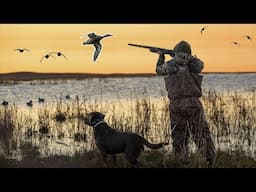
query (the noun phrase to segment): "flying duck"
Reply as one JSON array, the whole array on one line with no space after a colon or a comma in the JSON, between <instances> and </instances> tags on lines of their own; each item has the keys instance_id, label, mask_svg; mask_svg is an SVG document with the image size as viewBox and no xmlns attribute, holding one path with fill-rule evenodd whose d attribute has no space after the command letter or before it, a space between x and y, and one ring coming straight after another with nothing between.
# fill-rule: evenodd
<instances>
[{"instance_id":1,"label":"flying duck","mask_svg":"<svg viewBox=\"0 0 256 192\"><path fill-rule=\"evenodd\" d=\"M243 37L251 41L253 39L248 35L247 35Z\"/></svg>"},{"instance_id":2,"label":"flying duck","mask_svg":"<svg viewBox=\"0 0 256 192\"><path fill-rule=\"evenodd\" d=\"M52 52L50 53L49 54L49 55L53 54L57 54L57 56L63 56L67 61L67 58L63 53L59 52Z\"/></svg>"},{"instance_id":3,"label":"flying duck","mask_svg":"<svg viewBox=\"0 0 256 192\"><path fill-rule=\"evenodd\" d=\"M109 34L106 34L102 36L98 35L97 35L94 33L89 33L88 35L89 39L87 41L83 42L83 45L92 44L94 45L95 49L94 55L93 57L93 61L95 62L99 55L101 51L102 47L101 43L100 42L103 38L108 37L113 35Z\"/></svg>"},{"instance_id":4,"label":"flying duck","mask_svg":"<svg viewBox=\"0 0 256 192\"><path fill-rule=\"evenodd\" d=\"M200 29L202 30L199 32L201 32L201 36L205 30L208 26L206 26Z\"/></svg>"},{"instance_id":5,"label":"flying duck","mask_svg":"<svg viewBox=\"0 0 256 192\"><path fill-rule=\"evenodd\" d=\"M54 58L55 59L53 56L48 53L49 54L44 55L40 60L41 63L44 58L47 59L50 57Z\"/></svg>"},{"instance_id":6,"label":"flying duck","mask_svg":"<svg viewBox=\"0 0 256 192\"><path fill-rule=\"evenodd\" d=\"M16 48L18 49L14 49L14 51L20 51L18 52L23 53L25 51L26 51L30 52L31 51L25 48L21 49L22 48Z\"/></svg>"}]
</instances>

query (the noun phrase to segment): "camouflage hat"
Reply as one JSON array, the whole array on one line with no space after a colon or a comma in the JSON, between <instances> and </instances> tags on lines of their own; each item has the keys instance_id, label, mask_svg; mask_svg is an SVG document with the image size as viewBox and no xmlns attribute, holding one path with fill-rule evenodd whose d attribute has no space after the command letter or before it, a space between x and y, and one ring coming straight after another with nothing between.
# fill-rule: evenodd
<instances>
[{"instance_id":1,"label":"camouflage hat","mask_svg":"<svg viewBox=\"0 0 256 192\"><path fill-rule=\"evenodd\" d=\"M174 48L174 52L175 54L179 53L183 52L181 53L186 53L191 55L191 48L189 44L185 41L180 41Z\"/></svg>"}]
</instances>

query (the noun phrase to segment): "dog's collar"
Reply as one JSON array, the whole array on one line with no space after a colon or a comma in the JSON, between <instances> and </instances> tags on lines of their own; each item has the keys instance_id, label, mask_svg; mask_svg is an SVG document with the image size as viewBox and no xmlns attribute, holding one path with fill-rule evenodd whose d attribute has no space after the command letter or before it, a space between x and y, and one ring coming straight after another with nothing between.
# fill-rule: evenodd
<instances>
[{"instance_id":1,"label":"dog's collar","mask_svg":"<svg viewBox=\"0 0 256 192\"><path fill-rule=\"evenodd\" d=\"M97 122L94 126L93 124L93 128L94 128L101 124L102 123L106 122L102 120L102 121Z\"/></svg>"}]
</instances>

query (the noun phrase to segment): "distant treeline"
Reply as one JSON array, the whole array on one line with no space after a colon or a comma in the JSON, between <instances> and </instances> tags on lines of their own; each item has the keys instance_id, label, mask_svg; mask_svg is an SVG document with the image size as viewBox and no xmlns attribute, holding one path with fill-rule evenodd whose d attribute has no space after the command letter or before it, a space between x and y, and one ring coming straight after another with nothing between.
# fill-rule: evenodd
<instances>
[{"instance_id":1,"label":"distant treeline","mask_svg":"<svg viewBox=\"0 0 256 192\"><path fill-rule=\"evenodd\" d=\"M94 78L98 78L117 77L147 77L156 76L156 74L150 73L129 74L123 74L119 73L111 74L104 74L84 73L43 73L25 72L18 72L14 73L8 73L0 74L0 81L11 80L18 80L25 81L34 80L38 80L61 79L79 79Z\"/></svg>"},{"instance_id":2,"label":"distant treeline","mask_svg":"<svg viewBox=\"0 0 256 192\"><path fill-rule=\"evenodd\" d=\"M36 80L63 79L77 79L96 78L103 78L114 77L112 78L118 77L116 78L125 77L153 77L157 75L154 73L121 73L105 74L85 73L45 73L25 72L15 72L13 73L0 73L0 81L12 80L17 81L25 81ZM256 73L254 72L234 72L230 73L224 72L203 72L203 74L235 74L252 73Z\"/></svg>"}]
</instances>

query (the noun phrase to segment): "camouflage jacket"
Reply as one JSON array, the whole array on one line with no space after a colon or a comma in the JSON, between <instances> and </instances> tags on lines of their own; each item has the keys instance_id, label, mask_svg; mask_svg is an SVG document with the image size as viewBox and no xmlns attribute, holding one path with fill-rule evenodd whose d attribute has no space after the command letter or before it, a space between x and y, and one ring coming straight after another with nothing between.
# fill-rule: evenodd
<instances>
[{"instance_id":1,"label":"camouflage jacket","mask_svg":"<svg viewBox=\"0 0 256 192\"><path fill-rule=\"evenodd\" d=\"M183 61L183 65L178 63L176 57L167 62L163 62L165 56L160 56L158 63L156 71L158 75L165 75L165 83L166 89L168 93L168 97L170 98L171 102L173 108L181 108L192 107L200 105L198 98L202 96L201 86L202 78L199 74L203 68L204 64L200 59L192 57Z\"/></svg>"}]
</instances>

